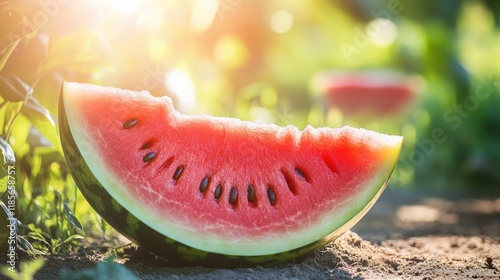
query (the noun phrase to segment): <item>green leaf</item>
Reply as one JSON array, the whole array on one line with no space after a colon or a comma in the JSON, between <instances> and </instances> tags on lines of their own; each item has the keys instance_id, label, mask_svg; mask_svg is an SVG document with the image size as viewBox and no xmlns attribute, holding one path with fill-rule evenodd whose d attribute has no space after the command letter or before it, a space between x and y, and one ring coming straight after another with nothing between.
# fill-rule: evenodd
<instances>
[{"instance_id":1,"label":"green leaf","mask_svg":"<svg viewBox=\"0 0 500 280\"><path fill-rule=\"evenodd\" d=\"M32 245L25 237L18 235L17 238L17 242L21 248L22 248L27 251L34 255L36 252Z\"/></svg>"},{"instance_id":2,"label":"green leaf","mask_svg":"<svg viewBox=\"0 0 500 280\"><path fill-rule=\"evenodd\" d=\"M73 214L68 203L67 202L63 202L64 210L64 212L70 223L80 231L83 232L83 228L80 222Z\"/></svg>"},{"instance_id":3,"label":"green leaf","mask_svg":"<svg viewBox=\"0 0 500 280\"><path fill-rule=\"evenodd\" d=\"M55 123L49 111L44 106L40 104L36 98L31 95L32 91L32 88L17 76L13 74L9 74L5 75L0 75L0 93L3 99L12 102L17 102L26 101L20 112L28 118L36 129L41 132L58 151L61 151L59 137L56 130ZM5 116L4 121L8 120Z\"/></svg>"},{"instance_id":4,"label":"green leaf","mask_svg":"<svg viewBox=\"0 0 500 280\"><path fill-rule=\"evenodd\" d=\"M103 67L105 62L111 57L111 50L108 42L100 30L88 28L82 28L77 31L66 36L56 37L51 37L49 44L47 58L38 70L38 74L40 75L56 68L61 68L74 70L85 73L91 73Z\"/></svg>"},{"instance_id":5,"label":"green leaf","mask_svg":"<svg viewBox=\"0 0 500 280\"><path fill-rule=\"evenodd\" d=\"M35 279L34 275L35 277L36 272L40 270L43 266L45 262L44 258L39 258L29 262L24 261L20 263L20 270L15 272L8 269L8 267L4 266L1 269L1 273L6 276L13 280L26 280Z\"/></svg>"},{"instance_id":6,"label":"green leaf","mask_svg":"<svg viewBox=\"0 0 500 280\"><path fill-rule=\"evenodd\" d=\"M29 126L29 131L28 135L27 140L30 146L34 148L43 147L53 147L53 146L47 138L41 134L41 132L37 129L30 125ZM54 149L50 149L48 150L52 150Z\"/></svg>"},{"instance_id":7,"label":"green leaf","mask_svg":"<svg viewBox=\"0 0 500 280\"><path fill-rule=\"evenodd\" d=\"M53 251L55 251L60 247L67 244L74 240L80 240L84 239L84 237L80 235L76 234L74 235L72 235L62 242L58 243L57 245L53 246Z\"/></svg>"},{"instance_id":8,"label":"green leaf","mask_svg":"<svg viewBox=\"0 0 500 280\"><path fill-rule=\"evenodd\" d=\"M25 262L21 263L21 270L24 275L29 275L32 277L34 276L36 272L42 268L45 262L44 259L40 258L37 259L30 262Z\"/></svg>"},{"instance_id":9,"label":"green leaf","mask_svg":"<svg viewBox=\"0 0 500 280\"><path fill-rule=\"evenodd\" d=\"M48 242L46 237L45 237L39 232L30 232L28 235L30 238L36 241L38 241L44 244L45 246L50 247L50 243Z\"/></svg>"},{"instance_id":10,"label":"green leaf","mask_svg":"<svg viewBox=\"0 0 500 280\"><path fill-rule=\"evenodd\" d=\"M59 151L61 150L59 137L56 130L55 123L49 111L42 105L33 97L28 100L26 105L22 108L22 114L26 116L31 122L33 126L45 136L55 148Z\"/></svg>"},{"instance_id":11,"label":"green leaf","mask_svg":"<svg viewBox=\"0 0 500 280\"><path fill-rule=\"evenodd\" d=\"M55 123L49 111L42 105L33 97L31 97L26 104L23 109L23 114L24 114L29 117L29 116L34 115L38 115L42 118L47 120L50 125L55 126Z\"/></svg>"},{"instance_id":12,"label":"green leaf","mask_svg":"<svg viewBox=\"0 0 500 280\"><path fill-rule=\"evenodd\" d=\"M30 150L30 145L28 139L30 128L32 126L30 120L24 115L21 114L16 117L15 122L10 132L9 139L12 143L11 145L12 149L15 153L17 159L23 158ZM13 113L17 110L14 109L19 109L18 106L11 106L16 103L9 103L5 106L7 110ZM13 109L9 109L10 106Z\"/></svg>"},{"instance_id":13,"label":"green leaf","mask_svg":"<svg viewBox=\"0 0 500 280\"><path fill-rule=\"evenodd\" d=\"M10 145L2 138L0 138L0 147L3 157L3 164L9 165L11 166L15 165L15 161L16 162L14 153Z\"/></svg>"},{"instance_id":14,"label":"green leaf","mask_svg":"<svg viewBox=\"0 0 500 280\"><path fill-rule=\"evenodd\" d=\"M49 111L42 105L31 95L32 91L31 87L14 74L10 74L6 75L0 75L0 92L2 97L6 100L12 102L19 102L26 101L21 110L22 114L26 116L39 131L51 142L53 146L60 150L60 142L56 130L54 121ZM13 120L14 123L17 120Z\"/></svg>"},{"instance_id":15,"label":"green leaf","mask_svg":"<svg viewBox=\"0 0 500 280\"><path fill-rule=\"evenodd\" d=\"M3 98L8 101L13 102L18 102L27 100L29 94L30 94L31 90L30 86L20 79L17 75L13 74L8 74L6 75L0 75L0 93Z\"/></svg>"}]
</instances>

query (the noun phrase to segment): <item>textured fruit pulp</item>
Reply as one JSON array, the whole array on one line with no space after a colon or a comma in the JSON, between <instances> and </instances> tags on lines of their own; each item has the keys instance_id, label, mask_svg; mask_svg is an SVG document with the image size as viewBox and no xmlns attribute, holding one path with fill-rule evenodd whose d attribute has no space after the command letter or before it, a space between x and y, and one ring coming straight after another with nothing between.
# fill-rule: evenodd
<instances>
[{"instance_id":1,"label":"textured fruit pulp","mask_svg":"<svg viewBox=\"0 0 500 280\"><path fill-rule=\"evenodd\" d=\"M349 75L345 74L334 77L331 77L325 86L325 91L329 104L342 110L345 114L350 115L361 113L374 113L380 115L386 115L402 113L411 103L414 98L414 91L409 82L403 79L399 80L385 78L377 78L376 75L369 75L355 74Z\"/></svg>"},{"instance_id":2,"label":"textured fruit pulp","mask_svg":"<svg viewBox=\"0 0 500 280\"><path fill-rule=\"evenodd\" d=\"M182 115L174 110L169 98L156 98L143 94L131 94L125 98L104 94L80 94L72 97L72 105L81 117L82 124L91 133L87 136L94 144L95 150L105 162L112 176L119 179L132 202L151 210L151 213L184 229L229 238L238 238L266 236L270 233L277 235L291 232L321 221L323 214L345 206L354 194L365 191L363 183L373 177L387 158L397 156L400 142L399 138L351 128L345 128L336 130L307 128L302 132L293 126L282 127L256 124L233 119ZM135 126L125 129L122 124L133 118L139 120ZM208 187L204 192L200 192L200 183L206 177L210 178ZM253 186L255 193L255 200L249 203L248 194L249 184ZM237 199L230 204L230 194L232 187L237 190ZM153 151L156 156L148 162L144 161L145 156ZM274 204L269 200L269 188L276 194ZM219 184L221 189L220 198L216 199L214 194ZM181 166L183 171L175 180L173 175Z\"/></svg>"},{"instance_id":3,"label":"textured fruit pulp","mask_svg":"<svg viewBox=\"0 0 500 280\"><path fill-rule=\"evenodd\" d=\"M394 85L374 88L360 85L337 85L328 88L328 97L330 104L339 108L345 113L350 115L366 111L383 115L390 114L395 114L403 112L407 105L411 102L412 96L412 91L406 87Z\"/></svg>"}]
</instances>

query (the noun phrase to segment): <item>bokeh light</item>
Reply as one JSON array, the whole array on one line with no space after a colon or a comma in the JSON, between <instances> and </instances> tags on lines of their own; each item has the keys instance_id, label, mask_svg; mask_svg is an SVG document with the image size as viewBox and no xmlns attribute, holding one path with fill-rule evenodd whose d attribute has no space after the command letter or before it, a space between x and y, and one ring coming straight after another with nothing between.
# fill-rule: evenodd
<instances>
[{"instance_id":1,"label":"bokeh light","mask_svg":"<svg viewBox=\"0 0 500 280\"><path fill-rule=\"evenodd\" d=\"M178 102L177 109L183 112L189 112L194 110L196 106L196 90L192 80L189 74L182 70L173 70L166 74L165 83L167 88L175 97Z\"/></svg>"},{"instance_id":2,"label":"bokeh light","mask_svg":"<svg viewBox=\"0 0 500 280\"><path fill-rule=\"evenodd\" d=\"M286 11L277 11L272 15L271 22L271 28L274 32L279 33L285 33L291 29L293 25L293 15Z\"/></svg>"},{"instance_id":3,"label":"bokeh light","mask_svg":"<svg viewBox=\"0 0 500 280\"><path fill-rule=\"evenodd\" d=\"M127 14L136 12L146 1L140 0L98 0L100 1L95 1L102 5L112 9L114 11L120 13Z\"/></svg>"},{"instance_id":4,"label":"bokeh light","mask_svg":"<svg viewBox=\"0 0 500 280\"><path fill-rule=\"evenodd\" d=\"M240 37L233 35L226 35L219 38L216 43L214 47L214 56L217 62L222 66L229 68L236 68L241 66L247 62L248 56L248 50L245 44Z\"/></svg>"},{"instance_id":5,"label":"bokeh light","mask_svg":"<svg viewBox=\"0 0 500 280\"><path fill-rule=\"evenodd\" d=\"M366 28L367 32L371 39L374 45L381 47L384 47L392 44L396 41L398 33L397 26L391 20L380 18L376 18L368 23Z\"/></svg>"},{"instance_id":6,"label":"bokeh light","mask_svg":"<svg viewBox=\"0 0 500 280\"><path fill-rule=\"evenodd\" d=\"M218 0L194 0L193 5L193 11L190 19L190 23L191 29L195 32L199 33L204 31L210 27L214 19L218 9Z\"/></svg>"}]
</instances>

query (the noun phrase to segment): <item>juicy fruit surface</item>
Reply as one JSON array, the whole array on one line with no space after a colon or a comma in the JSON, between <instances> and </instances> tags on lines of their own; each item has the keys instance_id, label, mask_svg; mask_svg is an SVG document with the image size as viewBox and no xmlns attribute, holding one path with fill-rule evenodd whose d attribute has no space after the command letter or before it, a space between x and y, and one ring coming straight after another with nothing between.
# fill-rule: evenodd
<instances>
[{"instance_id":1,"label":"juicy fruit surface","mask_svg":"<svg viewBox=\"0 0 500 280\"><path fill-rule=\"evenodd\" d=\"M361 81L357 81L357 84L343 84L333 85L327 89L328 95L328 100L332 105L340 108L345 114L350 115L358 114L367 112L379 115L381 116L386 115L402 113L413 99L413 94L410 88L403 85L387 85L375 87L360 84Z\"/></svg>"},{"instance_id":2,"label":"juicy fruit surface","mask_svg":"<svg viewBox=\"0 0 500 280\"><path fill-rule=\"evenodd\" d=\"M333 130L307 128L302 132L290 126L284 128L272 125L262 125L230 119L181 115L174 110L170 100L166 98L154 98L149 95L75 84L65 84L65 106L69 124L77 145L92 172L110 194L126 209L160 233L202 250L239 255L253 255L275 253L307 245L322 238L351 220L366 208L380 192L394 167L401 143L401 138L350 128ZM251 250L257 244L265 245L259 250Z\"/></svg>"},{"instance_id":3,"label":"juicy fruit surface","mask_svg":"<svg viewBox=\"0 0 500 280\"><path fill-rule=\"evenodd\" d=\"M330 106L340 109L344 115L351 116L380 117L401 115L407 112L417 97L417 91L420 86L417 78L404 75L398 72L378 71L373 71L362 72L340 72L324 73L317 78L316 83L318 90L322 91L326 99Z\"/></svg>"}]
</instances>

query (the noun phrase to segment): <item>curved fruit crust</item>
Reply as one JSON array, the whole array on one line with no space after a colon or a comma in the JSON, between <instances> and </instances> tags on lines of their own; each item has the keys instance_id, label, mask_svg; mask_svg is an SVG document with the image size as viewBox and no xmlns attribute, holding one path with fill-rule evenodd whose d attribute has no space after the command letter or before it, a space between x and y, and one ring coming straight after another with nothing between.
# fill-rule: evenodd
<instances>
[{"instance_id":1,"label":"curved fruit crust","mask_svg":"<svg viewBox=\"0 0 500 280\"><path fill-rule=\"evenodd\" d=\"M98 180L89 166L75 140L69 126L64 105L63 90L61 96L59 112L60 133L64 151L69 167L78 186L91 205L108 223L124 235L134 241L147 250L173 261L187 262L198 265L231 267L257 265L272 265L298 258L313 250L330 242L339 236L355 224L373 204L381 193L387 183L395 163L391 163L391 165L384 174L379 174L371 184L376 186L368 193L364 194L364 198L357 202L363 204L352 207L349 213L343 214L349 216L346 223L342 225L323 238L305 245L291 248L285 251L275 253L254 255L214 253L207 250L198 249L172 239L152 228L132 214L110 194L108 189ZM150 218L143 215L145 219Z\"/></svg>"}]
</instances>

